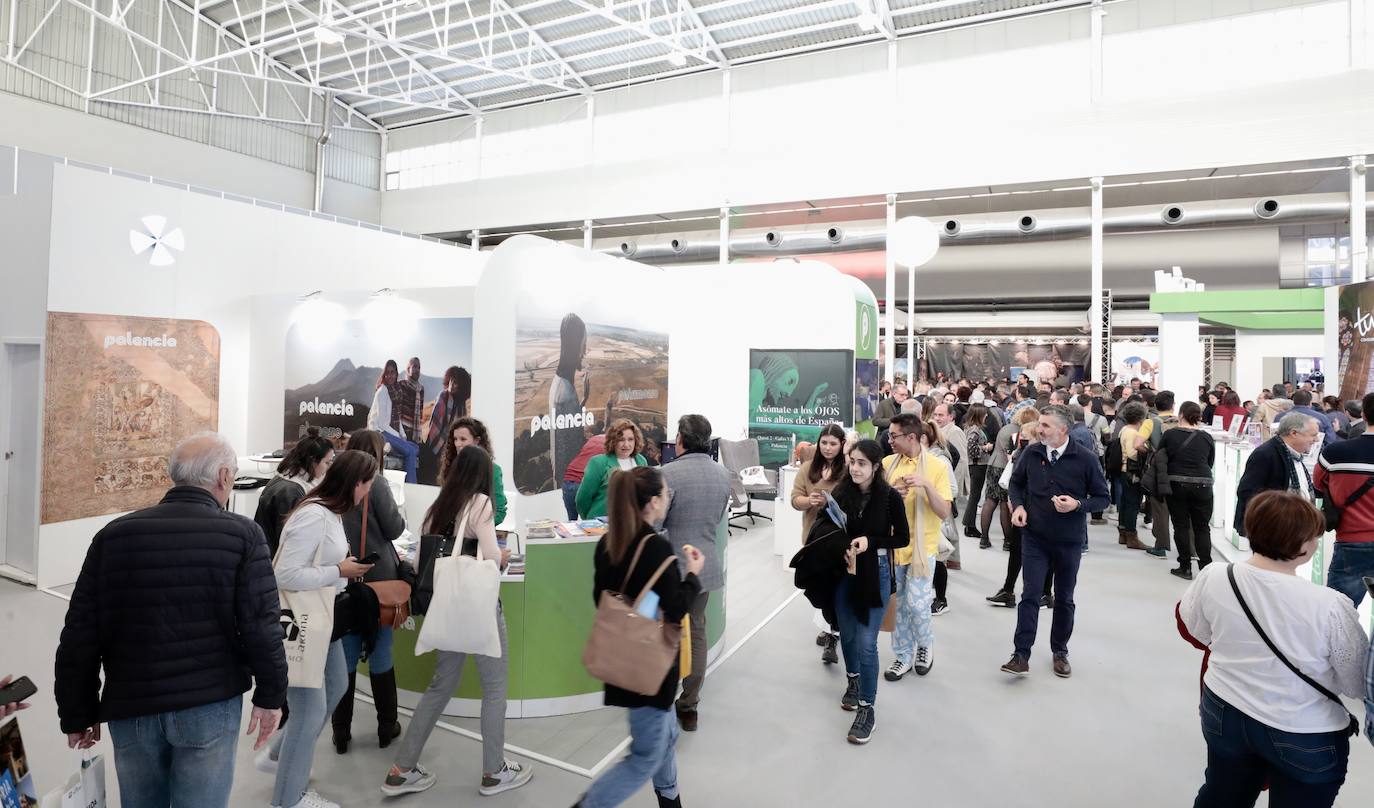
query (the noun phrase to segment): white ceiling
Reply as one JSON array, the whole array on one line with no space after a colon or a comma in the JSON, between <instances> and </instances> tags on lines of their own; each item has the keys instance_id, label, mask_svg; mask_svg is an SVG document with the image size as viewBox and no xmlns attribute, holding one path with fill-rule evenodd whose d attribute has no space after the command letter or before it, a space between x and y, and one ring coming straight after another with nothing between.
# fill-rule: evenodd
<instances>
[{"instance_id":1,"label":"white ceiling","mask_svg":"<svg viewBox=\"0 0 1374 808\"><path fill-rule=\"evenodd\" d=\"M1091 0L594 0L179 0L177 4L202 16L240 46L185 64L184 70L215 68L228 73L241 71L245 55L258 66L246 78L261 76L261 65L271 65L305 87L335 93L336 99L381 129L556 98L590 94L606 88L867 41L877 41L986 20L1091 5ZM180 66L163 64L162 76Z\"/></svg>"}]
</instances>

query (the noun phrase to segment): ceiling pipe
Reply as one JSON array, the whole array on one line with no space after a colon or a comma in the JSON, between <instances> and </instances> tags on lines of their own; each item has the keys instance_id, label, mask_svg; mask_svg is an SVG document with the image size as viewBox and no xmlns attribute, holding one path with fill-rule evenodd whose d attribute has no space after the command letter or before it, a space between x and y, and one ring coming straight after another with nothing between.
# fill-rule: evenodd
<instances>
[{"instance_id":1,"label":"ceiling pipe","mask_svg":"<svg viewBox=\"0 0 1374 808\"><path fill-rule=\"evenodd\" d=\"M1108 210L1104 218L1105 233L1127 233L1166 229L1301 223L1328 220L1344 220L1348 214L1348 200L1345 194L1321 194L1251 199L1199 201L1158 206L1138 206ZM1057 210L933 217L940 227L942 246L1010 241L1041 241L1088 236L1091 224L1088 214L1072 209ZM729 241L729 255L736 257L784 256L886 249L886 231L881 225L863 227L737 232ZM720 251L718 234L704 231L648 240L624 240L599 251L646 262L704 262L717 260ZM1367 205L1366 212L1374 211L1374 200Z\"/></svg>"}]
</instances>

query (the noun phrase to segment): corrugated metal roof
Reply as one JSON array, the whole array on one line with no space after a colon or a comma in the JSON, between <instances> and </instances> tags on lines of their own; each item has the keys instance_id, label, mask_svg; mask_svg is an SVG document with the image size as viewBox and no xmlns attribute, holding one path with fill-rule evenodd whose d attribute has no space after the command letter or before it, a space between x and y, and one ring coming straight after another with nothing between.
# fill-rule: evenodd
<instances>
[{"instance_id":1,"label":"corrugated metal roof","mask_svg":"<svg viewBox=\"0 0 1374 808\"><path fill-rule=\"evenodd\" d=\"M433 117L435 100L452 97L440 88L418 91L440 81L485 107L559 95L583 87L631 83L665 75L861 41L991 14L1030 13L1056 0L886 0L896 32L863 29L859 18L872 14L874 0L689 0L690 8L669 0L424 0L409 6L385 0L335 0L328 6L301 0L203 0L202 26L227 28L229 36L200 35L197 61L230 51L245 51L236 59L221 59L214 65L254 83L264 54L275 76L300 83L297 93L319 92L315 80L340 89L354 86L361 72L367 85L353 90L411 105L420 117ZM191 9L171 5L165 10L178 25L158 25L158 15L142 4L130 7L124 19L130 30L150 39L162 36L162 56L143 41L102 49L96 89L134 83L109 98L133 103L146 96L153 79L140 80L132 58L137 53L147 76L151 64L161 61L163 70L177 66L174 54L186 52L180 38L190 39ZM41 64L53 79L77 88L85 79L79 52L74 60L49 59ZM192 102L201 91L185 74L162 80L162 92ZM253 94L224 90L222 111L255 115ZM362 106L377 121L401 121L397 103L370 102ZM22 3L20 41L41 16L40 4ZM268 103L269 117L292 116L295 104L285 95ZM56 17L89 16L91 9L61 5ZM221 88L239 82L231 76L221 76ZM320 43L336 34L344 39L339 44Z\"/></svg>"}]
</instances>

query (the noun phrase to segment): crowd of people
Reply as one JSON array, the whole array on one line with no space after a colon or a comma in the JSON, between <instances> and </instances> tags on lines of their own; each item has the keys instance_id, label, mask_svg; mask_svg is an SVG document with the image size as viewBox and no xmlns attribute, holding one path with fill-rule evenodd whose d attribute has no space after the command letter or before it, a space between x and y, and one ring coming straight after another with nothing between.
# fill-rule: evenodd
<instances>
[{"instance_id":1,"label":"crowd of people","mask_svg":"<svg viewBox=\"0 0 1374 808\"><path fill-rule=\"evenodd\" d=\"M1018 610L1005 674L1029 676L1041 609L1052 609L1049 668L1069 679L1076 588L1090 526L1116 522L1119 546L1162 560L1176 549L1175 577L1191 581L1176 609L1180 634L1207 652L1200 712L1209 758L1197 806L1249 804L1267 781L1273 805L1331 806L1343 780L1357 720L1347 715L1338 695L1366 698L1365 732L1374 743L1374 658L1356 612L1374 566L1374 441L1360 440L1374 393L1352 406L1284 385L1244 404L1224 384L1187 402L1145 384L1056 386L962 381L885 387L870 439L829 424L803 447L790 505L803 514L802 549L793 560L797 582L815 608L823 663L844 665L848 742L867 745L876 733L878 684L932 673L936 617L948 611L948 573L960 570L961 537L991 551L994 521L1000 527L1007 576L988 604ZM159 505L115 520L96 534L78 579L57 653L55 690L61 726L73 748L90 748L109 727L124 805L228 805L244 693L251 691L255 766L274 776L272 808L330 808L336 804L310 786L317 739L330 722L335 752L350 751L357 666L367 660L380 747L400 744L379 791L391 797L430 789L438 779L420 760L470 654L438 650L434 675L406 727L400 723L392 655L394 627L372 623L331 637L318 677L297 677L284 652L282 603L289 593L348 593L374 582L420 583L415 566L393 548L406 523L381 473L391 442L382 430L360 430L341 449L312 432L294 446L262 493L255 521L225 511L237 469L237 455L221 435L201 434L179 444L168 462L174 486ZM730 509L731 476L710 455L712 426L703 415L685 415L678 421L676 460L661 468L645 465L642 434L631 420L611 420L563 488L571 514L608 517L587 590L597 604L609 593L636 604L651 589L664 625L688 624L691 670L672 664L655 691L605 685L605 704L626 708L631 741L626 757L589 785L577 807L617 806L650 782L660 806L681 806L674 745L680 731L697 731L707 656L707 603L725 581L715 533ZM420 528L465 554L508 565L495 531L506 511L502 474L481 421L455 417L440 448L439 491ZM1251 453L1238 486L1235 524L1254 552L1243 564L1213 564L1211 536L1216 441L1207 426L1227 430L1236 417L1260 424L1268 438ZM530 783L534 770L504 756L508 656L502 603L496 599L500 654L472 654L481 686L482 796ZM1337 534L1325 588L1296 577L1328 528ZM878 642L889 630L894 662L880 672ZM1324 443L1312 474L1303 460L1319 440Z\"/></svg>"}]
</instances>

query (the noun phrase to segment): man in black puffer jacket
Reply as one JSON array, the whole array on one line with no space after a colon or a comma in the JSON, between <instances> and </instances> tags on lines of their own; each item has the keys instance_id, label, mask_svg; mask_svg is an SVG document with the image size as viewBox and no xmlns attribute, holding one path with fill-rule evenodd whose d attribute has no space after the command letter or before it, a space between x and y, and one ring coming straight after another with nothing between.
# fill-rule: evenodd
<instances>
[{"instance_id":1,"label":"man in black puffer jacket","mask_svg":"<svg viewBox=\"0 0 1374 808\"><path fill-rule=\"evenodd\" d=\"M227 806L232 783L236 740L242 717L242 695L256 682L249 733L258 732L257 747L262 746L276 728L287 693L287 674L276 584L263 532L252 520L225 511L237 469L237 454L221 436L208 433L186 439L172 452L168 471L175 485L158 505L116 519L94 536L73 594L57 653L55 693L61 727L73 748L88 748L100 739L100 723L110 725L122 805L150 808Z\"/></svg>"}]
</instances>

